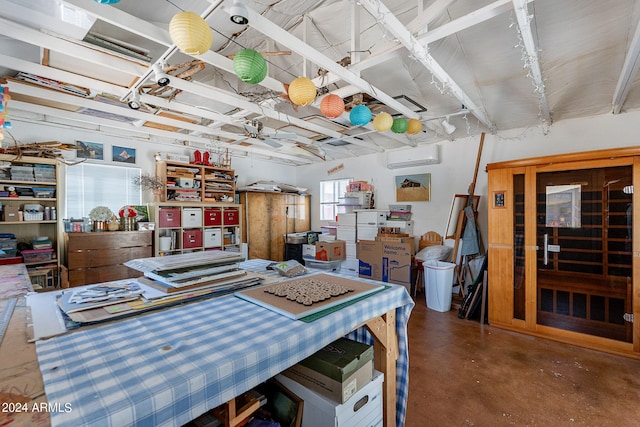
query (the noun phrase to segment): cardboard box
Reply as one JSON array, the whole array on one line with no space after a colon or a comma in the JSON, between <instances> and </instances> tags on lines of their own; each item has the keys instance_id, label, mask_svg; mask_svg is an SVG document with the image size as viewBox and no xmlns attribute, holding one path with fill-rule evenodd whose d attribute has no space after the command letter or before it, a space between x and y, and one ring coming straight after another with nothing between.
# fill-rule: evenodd
<instances>
[{"instance_id":1,"label":"cardboard box","mask_svg":"<svg viewBox=\"0 0 640 427\"><path fill-rule=\"evenodd\" d=\"M302 256L315 259L316 251L316 245L314 244L303 244L302 247Z\"/></svg>"},{"instance_id":2,"label":"cardboard box","mask_svg":"<svg viewBox=\"0 0 640 427\"><path fill-rule=\"evenodd\" d=\"M412 257L414 253L414 242L380 241L369 241L363 240L358 243L359 277L397 284L410 288L411 282L411 273Z\"/></svg>"},{"instance_id":3,"label":"cardboard box","mask_svg":"<svg viewBox=\"0 0 640 427\"><path fill-rule=\"evenodd\" d=\"M373 347L345 338L340 338L299 363L289 368L283 372L284 375L312 390L337 402L343 403L356 393L371 381L373 372Z\"/></svg>"},{"instance_id":4,"label":"cardboard box","mask_svg":"<svg viewBox=\"0 0 640 427\"><path fill-rule=\"evenodd\" d=\"M329 242L321 242L323 241L316 242L315 260L328 261L341 260L345 259L346 253L345 241L341 240L336 240Z\"/></svg>"},{"instance_id":5,"label":"cardboard box","mask_svg":"<svg viewBox=\"0 0 640 427\"><path fill-rule=\"evenodd\" d=\"M302 423L306 427L343 427L366 426L383 426L383 410L382 387L384 376L381 372L374 371L372 380L354 395L345 403L340 404L317 393L283 375L277 375L276 379L289 390L304 401Z\"/></svg>"},{"instance_id":6,"label":"cardboard box","mask_svg":"<svg viewBox=\"0 0 640 427\"><path fill-rule=\"evenodd\" d=\"M15 206L4 206L3 211L4 214L3 219L5 221L18 221L19 219L19 207Z\"/></svg>"},{"instance_id":7,"label":"cardboard box","mask_svg":"<svg viewBox=\"0 0 640 427\"><path fill-rule=\"evenodd\" d=\"M413 245L411 254L414 255L415 253L415 236L400 236L396 237L387 235L383 236L379 235L374 239L377 241L387 242L406 243L412 243Z\"/></svg>"}]
</instances>

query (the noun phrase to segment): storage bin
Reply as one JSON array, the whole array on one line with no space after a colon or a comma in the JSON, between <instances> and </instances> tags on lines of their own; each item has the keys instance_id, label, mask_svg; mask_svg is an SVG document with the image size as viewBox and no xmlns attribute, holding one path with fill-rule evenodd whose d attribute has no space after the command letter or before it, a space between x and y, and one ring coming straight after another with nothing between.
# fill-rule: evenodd
<instances>
[{"instance_id":1,"label":"storage bin","mask_svg":"<svg viewBox=\"0 0 640 427\"><path fill-rule=\"evenodd\" d=\"M341 269L342 260L323 261L314 259L306 258L308 257L303 257L303 260L306 267L319 269L331 271L337 271Z\"/></svg>"},{"instance_id":2,"label":"storage bin","mask_svg":"<svg viewBox=\"0 0 640 427\"><path fill-rule=\"evenodd\" d=\"M374 210L370 211L363 211L361 210L357 212L356 222L359 225L380 226L385 224L387 217L388 211L378 211Z\"/></svg>"},{"instance_id":3,"label":"storage bin","mask_svg":"<svg viewBox=\"0 0 640 427\"><path fill-rule=\"evenodd\" d=\"M222 230L219 228L215 228L211 229L204 229L204 247L206 248L217 247L222 246Z\"/></svg>"},{"instance_id":4,"label":"storage bin","mask_svg":"<svg viewBox=\"0 0 640 427\"><path fill-rule=\"evenodd\" d=\"M177 227L181 226L180 208L159 208L159 227L162 228Z\"/></svg>"},{"instance_id":5,"label":"storage bin","mask_svg":"<svg viewBox=\"0 0 640 427\"><path fill-rule=\"evenodd\" d=\"M304 401L302 427L351 427L356 426L383 427L383 408L382 387L384 376L381 372L374 371L372 380L345 402L341 404L322 395L281 374L276 375L276 379L297 396Z\"/></svg>"},{"instance_id":6,"label":"storage bin","mask_svg":"<svg viewBox=\"0 0 640 427\"><path fill-rule=\"evenodd\" d=\"M198 208L184 208L181 215L182 215L181 219L182 227L201 227L203 222L202 221L202 209Z\"/></svg>"},{"instance_id":7,"label":"storage bin","mask_svg":"<svg viewBox=\"0 0 640 427\"><path fill-rule=\"evenodd\" d=\"M0 249L0 258L11 258L16 257L17 250L15 249Z\"/></svg>"},{"instance_id":8,"label":"storage bin","mask_svg":"<svg viewBox=\"0 0 640 427\"><path fill-rule=\"evenodd\" d=\"M42 221L44 218L44 213L42 212L34 212L36 213L30 212L24 212L23 215L23 220L26 221Z\"/></svg>"},{"instance_id":9,"label":"storage bin","mask_svg":"<svg viewBox=\"0 0 640 427\"><path fill-rule=\"evenodd\" d=\"M218 226L222 225L222 208L205 208L204 213L204 226Z\"/></svg>"},{"instance_id":10,"label":"storage bin","mask_svg":"<svg viewBox=\"0 0 640 427\"><path fill-rule=\"evenodd\" d=\"M183 249L193 248L197 248L202 247L203 240L202 239L202 231L198 229L191 230L183 230Z\"/></svg>"},{"instance_id":11,"label":"storage bin","mask_svg":"<svg viewBox=\"0 0 640 427\"><path fill-rule=\"evenodd\" d=\"M239 215L239 210L236 208L225 208L223 212L224 218L223 216L224 225L227 226L235 225L239 225L240 218Z\"/></svg>"},{"instance_id":12,"label":"storage bin","mask_svg":"<svg viewBox=\"0 0 640 427\"><path fill-rule=\"evenodd\" d=\"M34 187L32 188L34 195L34 197L39 198L54 198L55 196L55 189L51 188L41 187Z\"/></svg>"},{"instance_id":13,"label":"storage bin","mask_svg":"<svg viewBox=\"0 0 640 427\"><path fill-rule=\"evenodd\" d=\"M21 254L25 263L49 261L53 258L53 249L35 249L33 250L22 250Z\"/></svg>"},{"instance_id":14,"label":"storage bin","mask_svg":"<svg viewBox=\"0 0 640 427\"><path fill-rule=\"evenodd\" d=\"M13 238L1 238L0 241L0 250L13 250L17 249L17 239Z\"/></svg>"}]
</instances>

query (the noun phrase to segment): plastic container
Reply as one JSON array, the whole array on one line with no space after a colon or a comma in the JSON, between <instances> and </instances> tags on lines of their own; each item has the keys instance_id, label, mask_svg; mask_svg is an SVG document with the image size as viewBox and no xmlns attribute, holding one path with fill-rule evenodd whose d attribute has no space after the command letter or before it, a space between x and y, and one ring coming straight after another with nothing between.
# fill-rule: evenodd
<instances>
[{"instance_id":1,"label":"plastic container","mask_svg":"<svg viewBox=\"0 0 640 427\"><path fill-rule=\"evenodd\" d=\"M449 311L451 307L454 271L456 264L442 261L430 260L423 263L425 271L425 284L424 282L426 303L428 308L441 312L445 312Z\"/></svg>"},{"instance_id":2,"label":"plastic container","mask_svg":"<svg viewBox=\"0 0 640 427\"><path fill-rule=\"evenodd\" d=\"M325 261L307 258L308 257L303 257L304 264L306 267L331 271L337 271L341 269L342 260Z\"/></svg>"}]
</instances>

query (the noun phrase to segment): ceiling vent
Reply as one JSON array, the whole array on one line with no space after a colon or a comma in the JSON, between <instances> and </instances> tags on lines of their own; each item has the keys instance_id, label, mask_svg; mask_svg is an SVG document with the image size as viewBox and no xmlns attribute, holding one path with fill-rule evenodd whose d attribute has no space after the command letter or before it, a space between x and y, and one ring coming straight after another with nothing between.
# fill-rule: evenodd
<instances>
[{"instance_id":1,"label":"ceiling vent","mask_svg":"<svg viewBox=\"0 0 640 427\"><path fill-rule=\"evenodd\" d=\"M439 162L439 158L438 145L433 144L422 147L391 151L387 151L387 168L391 169L404 168L419 166L438 164Z\"/></svg>"}]
</instances>

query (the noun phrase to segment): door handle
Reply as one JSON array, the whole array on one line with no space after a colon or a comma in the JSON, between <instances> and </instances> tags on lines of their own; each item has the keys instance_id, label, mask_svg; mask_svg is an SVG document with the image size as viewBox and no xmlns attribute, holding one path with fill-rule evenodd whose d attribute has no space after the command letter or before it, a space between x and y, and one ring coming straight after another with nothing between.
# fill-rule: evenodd
<instances>
[{"instance_id":1,"label":"door handle","mask_svg":"<svg viewBox=\"0 0 640 427\"><path fill-rule=\"evenodd\" d=\"M548 234L545 233L543 237L543 264L546 266L548 263Z\"/></svg>"},{"instance_id":2,"label":"door handle","mask_svg":"<svg viewBox=\"0 0 640 427\"><path fill-rule=\"evenodd\" d=\"M551 252L559 253L560 251L560 246L558 245L553 245L549 244L549 241L548 234L545 233L543 237L543 261L544 265L547 265L549 260L548 253Z\"/></svg>"}]
</instances>

